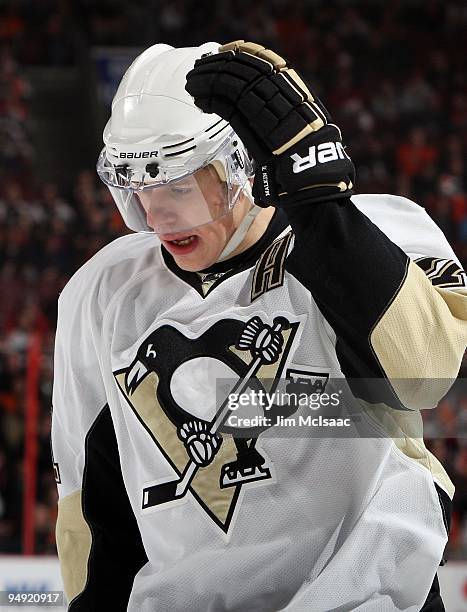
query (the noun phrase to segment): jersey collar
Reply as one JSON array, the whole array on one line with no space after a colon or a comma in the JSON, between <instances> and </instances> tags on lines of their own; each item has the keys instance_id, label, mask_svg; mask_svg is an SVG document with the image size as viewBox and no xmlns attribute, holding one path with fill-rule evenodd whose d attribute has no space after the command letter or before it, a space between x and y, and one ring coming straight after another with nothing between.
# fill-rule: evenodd
<instances>
[{"instance_id":1,"label":"jersey collar","mask_svg":"<svg viewBox=\"0 0 467 612\"><path fill-rule=\"evenodd\" d=\"M209 293L225 279L246 269L254 265L264 251L288 225L288 221L285 213L277 207L270 221L266 230L259 240L246 250L231 258L214 264L207 268L198 272L189 272L182 269L177 265L172 255L161 245L162 256L167 267L182 280L188 283L194 288L204 297ZM200 275L205 275L208 274L222 274L209 288L205 294L202 287L202 279Z\"/></svg>"}]
</instances>

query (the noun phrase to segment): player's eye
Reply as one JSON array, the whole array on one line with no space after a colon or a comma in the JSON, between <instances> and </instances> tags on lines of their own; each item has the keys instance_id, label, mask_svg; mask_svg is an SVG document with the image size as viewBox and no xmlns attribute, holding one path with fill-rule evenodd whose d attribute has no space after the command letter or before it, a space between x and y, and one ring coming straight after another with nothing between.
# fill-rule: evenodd
<instances>
[{"instance_id":1,"label":"player's eye","mask_svg":"<svg viewBox=\"0 0 467 612\"><path fill-rule=\"evenodd\" d=\"M170 188L170 193L172 197L180 198L188 195L192 193L193 192L193 188L191 186L175 185Z\"/></svg>"}]
</instances>

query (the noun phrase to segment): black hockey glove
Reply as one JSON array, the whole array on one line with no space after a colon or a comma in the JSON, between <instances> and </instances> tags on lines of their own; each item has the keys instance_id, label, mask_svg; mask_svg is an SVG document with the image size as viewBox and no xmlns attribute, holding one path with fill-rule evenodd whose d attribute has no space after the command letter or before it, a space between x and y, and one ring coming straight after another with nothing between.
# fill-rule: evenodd
<instances>
[{"instance_id":1,"label":"black hockey glove","mask_svg":"<svg viewBox=\"0 0 467 612\"><path fill-rule=\"evenodd\" d=\"M208 113L216 113L230 123L257 163L253 193L257 204L288 206L303 202L315 202L351 196L354 179L354 166L344 150L339 129L333 124L327 110L295 71L279 55L255 43L236 41L222 46L218 54L206 56L196 61L195 66L187 75L186 89L200 109Z\"/></svg>"}]
</instances>

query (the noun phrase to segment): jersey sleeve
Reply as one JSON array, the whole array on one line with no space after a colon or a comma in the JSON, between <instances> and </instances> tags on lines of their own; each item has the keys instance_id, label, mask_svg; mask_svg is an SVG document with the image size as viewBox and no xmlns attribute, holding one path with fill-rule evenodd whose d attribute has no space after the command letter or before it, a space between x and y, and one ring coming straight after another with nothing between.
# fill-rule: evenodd
<instances>
[{"instance_id":1,"label":"jersey sleeve","mask_svg":"<svg viewBox=\"0 0 467 612\"><path fill-rule=\"evenodd\" d=\"M87 275L78 273L65 289L59 299L58 320L55 350L52 425L52 453L59 496L56 540L62 575L70 610L125 610L135 573L147 561L134 515L125 488L120 466L118 448L100 365L101 340L99 299Z\"/></svg>"},{"instance_id":2,"label":"jersey sleeve","mask_svg":"<svg viewBox=\"0 0 467 612\"><path fill-rule=\"evenodd\" d=\"M467 339L467 295L464 286L448 287L436 285L419 263L424 259L450 261L457 266L451 270L458 283L465 283L465 276L455 255L441 232L423 209L408 200L394 196L355 196L351 199L298 207L288 211L289 220L297 239L287 267L310 291L336 336L336 352L343 372L349 379L380 378L388 384L381 385L381 397L371 397L373 403L380 401L397 408L415 409L435 406L447 391L458 374Z\"/></svg>"},{"instance_id":3,"label":"jersey sleeve","mask_svg":"<svg viewBox=\"0 0 467 612\"><path fill-rule=\"evenodd\" d=\"M443 233L423 207L405 197L386 194L375 195L371 194L362 194L352 197L352 203L363 213L393 242L397 245L413 260L417 262L424 257L456 262L458 269L462 269L458 259ZM462 287L466 287L465 272L462 281ZM431 276L432 284L436 284Z\"/></svg>"}]
</instances>

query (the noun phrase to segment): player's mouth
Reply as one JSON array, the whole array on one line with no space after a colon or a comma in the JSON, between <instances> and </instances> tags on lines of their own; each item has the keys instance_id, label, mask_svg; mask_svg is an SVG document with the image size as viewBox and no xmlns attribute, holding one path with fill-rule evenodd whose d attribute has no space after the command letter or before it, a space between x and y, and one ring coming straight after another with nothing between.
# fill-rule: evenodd
<instances>
[{"instance_id":1,"label":"player's mouth","mask_svg":"<svg viewBox=\"0 0 467 612\"><path fill-rule=\"evenodd\" d=\"M167 250L171 253L175 255L185 255L191 252L195 249L199 242L199 237L196 235L178 235L176 236L167 235L159 237Z\"/></svg>"}]
</instances>

